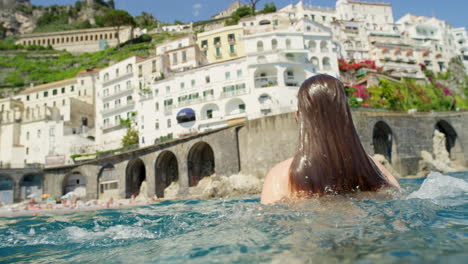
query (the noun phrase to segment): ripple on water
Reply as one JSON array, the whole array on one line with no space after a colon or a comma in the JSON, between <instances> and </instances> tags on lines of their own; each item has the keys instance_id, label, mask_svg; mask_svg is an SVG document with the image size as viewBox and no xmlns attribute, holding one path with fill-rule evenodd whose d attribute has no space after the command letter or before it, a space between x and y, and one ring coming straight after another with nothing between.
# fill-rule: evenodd
<instances>
[{"instance_id":1,"label":"ripple on water","mask_svg":"<svg viewBox=\"0 0 468 264\"><path fill-rule=\"evenodd\" d=\"M290 205L260 206L258 196L221 199L171 201L135 208L107 210L64 215L0 219L0 263L16 262L53 263L68 262L131 263L202 263L213 262L246 263L270 262L275 263L308 262L343 263L354 262L363 263L376 262L383 263L406 262L462 262L468 258L468 248L466 231L468 210L465 185L468 174L457 174L456 177L433 175L426 180L401 180L403 194L380 194L376 196L344 197L328 197L320 199L303 201Z\"/></svg>"}]
</instances>

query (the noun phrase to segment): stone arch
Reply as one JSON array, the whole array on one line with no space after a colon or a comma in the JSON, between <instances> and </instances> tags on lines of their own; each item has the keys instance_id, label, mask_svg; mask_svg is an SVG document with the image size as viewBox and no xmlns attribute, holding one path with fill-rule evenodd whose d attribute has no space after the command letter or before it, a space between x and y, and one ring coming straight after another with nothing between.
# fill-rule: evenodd
<instances>
[{"instance_id":1,"label":"stone arch","mask_svg":"<svg viewBox=\"0 0 468 264\"><path fill-rule=\"evenodd\" d=\"M126 198L130 198L132 195L137 196L139 195L140 189L143 181L146 181L146 168L144 162L139 158L138 158L131 160L128 164L126 170L125 193Z\"/></svg>"},{"instance_id":2,"label":"stone arch","mask_svg":"<svg viewBox=\"0 0 468 264\"><path fill-rule=\"evenodd\" d=\"M187 161L188 166L189 186L196 186L203 177L210 176L215 173L215 160L214 153L212 147L208 143L204 142L198 142L192 146L189 152Z\"/></svg>"},{"instance_id":3,"label":"stone arch","mask_svg":"<svg viewBox=\"0 0 468 264\"><path fill-rule=\"evenodd\" d=\"M155 179L156 195L159 199L164 197L164 190L173 182L179 180L178 161L176 155L172 152L167 150L160 153L155 163Z\"/></svg>"},{"instance_id":4,"label":"stone arch","mask_svg":"<svg viewBox=\"0 0 468 264\"><path fill-rule=\"evenodd\" d=\"M372 141L373 142L374 154L380 154L384 156L389 162L392 162L392 154L394 151L394 146L395 146L393 133L390 127L386 122L382 121L378 121L374 126L373 130L373 134Z\"/></svg>"},{"instance_id":5,"label":"stone arch","mask_svg":"<svg viewBox=\"0 0 468 264\"><path fill-rule=\"evenodd\" d=\"M109 163L101 168L98 173L97 180L97 193L98 199L108 199L112 197L115 198L118 196L118 191L119 183L115 168L113 164Z\"/></svg>"},{"instance_id":6,"label":"stone arch","mask_svg":"<svg viewBox=\"0 0 468 264\"><path fill-rule=\"evenodd\" d=\"M316 52L317 45L315 41L314 40L310 40L308 44L309 50L312 52Z\"/></svg>"},{"instance_id":7,"label":"stone arch","mask_svg":"<svg viewBox=\"0 0 468 264\"><path fill-rule=\"evenodd\" d=\"M255 70L254 76L255 86L256 88L267 87L277 85L277 69L275 66L271 65L268 65L260 67L259 68Z\"/></svg>"},{"instance_id":8,"label":"stone arch","mask_svg":"<svg viewBox=\"0 0 468 264\"><path fill-rule=\"evenodd\" d=\"M315 69L316 70L320 70L320 63L319 59L315 56L313 56L310 60Z\"/></svg>"},{"instance_id":9,"label":"stone arch","mask_svg":"<svg viewBox=\"0 0 468 264\"><path fill-rule=\"evenodd\" d=\"M328 45L327 41L323 40L320 42L320 46L321 52L328 52Z\"/></svg>"},{"instance_id":10,"label":"stone arch","mask_svg":"<svg viewBox=\"0 0 468 264\"><path fill-rule=\"evenodd\" d=\"M303 68L298 66L291 66L286 69L285 68L284 75L285 85L288 86L300 86L305 79L306 75L306 74Z\"/></svg>"},{"instance_id":11,"label":"stone arch","mask_svg":"<svg viewBox=\"0 0 468 264\"><path fill-rule=\"evenodd\" d=\"M258 41L257 44L257 52L262 52L264 49L263 41Z\"/></svg>"},{"instance_id":12,"label":"stone arch","mask_svg":"<svg viewBox=\"0 0 468 264\"><path fill-rule=\"evenodd\" d=\"M201 109L201 111L200 115L202 120L204 120L214 118L220 116L220 109L218 105L214 103L207 103L209 104L205 104Z\"/></svg>"},{"instance_id":13,"label":"stone arch","mask_svg":"<svg viewBox=\"0 0 468 264\"><path fill-rule=\"evenodd\" d=\"M447 121L442 119L443 120L439 120L436 124L434 128L445 135L445 145L446 149L449 154L451 160L453 160L458 159L457 154L462 152L462 148L458 139L458 137L457 133L451 124Z\"/></svg>"},{"instance_id":14,"label":"stone arch","mask_svg":"<svg viewBox=\"0 0 468 264\"><path fill-rule=\"evenodd\" d=\"M81 188L84 188L84 194L86 194L86 177L79 171L74 171L67 175L63 181L62 187L62 194L66 194L70 192L74 192L78 190L79 189L81 194Z\"/></svg>"},{"instance_id":15,"label":"stone arch","mask_svg":"<svg viewBox=\"0 0 468 264\"><path fill-rule=\"evenodd\" d=\"M323 57L322 61L323 69L326 70L331 70L331 62L329 58L330 57Z\"/></svg>"},{"instance_id":16,"label":"stone arch","mask_svg":"<svg viewBox=\"0 0 468 264\"><path fill-rule=\"evenodd\" d=\"M225 110L225 115L229 116L230 115L234 115L242 113L244 113L246 109L246 106L243 100L239 98L233 98L226 103Z\"/></svg>"},{"instance_id":17,"label":"stone arch","mask_svg":"<svg viewBox=\"0 0 468 264\"><path fill-rule=\"evenodd\" d=\"M43 191L43 176L39 174L25 174L20 181L20 198L24 200L24 199L28 198L28 196L34 195L35 197L39 197L42 195Z\"/></svg>"},{"instance_id":18,"label":"stone arch","mask_svg":"<svg viewBox=\"0 0 468 264\"><path fill-rule=\"evenodd\" d=\"M8 175L0 174L0 201L4 204L9 204L14 202L14 180Z\"/></svg>"},{"instance_id":19,"label":"stone arch","mask_svg":"<svg viewBox=\"0 0 468 264\"><path fill-rule=\"evenodd\" d=\"M276 50L278 46L278 41L276 39L272 39L271 42L272 50Z\"/></svg>"}]
</instances>

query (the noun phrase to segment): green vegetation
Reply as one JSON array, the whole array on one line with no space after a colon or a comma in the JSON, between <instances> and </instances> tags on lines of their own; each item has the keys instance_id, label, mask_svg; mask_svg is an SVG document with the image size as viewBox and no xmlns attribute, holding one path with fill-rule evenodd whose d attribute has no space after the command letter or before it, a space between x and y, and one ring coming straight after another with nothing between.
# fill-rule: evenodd
<instances>
[{"instance_id":1,"label":"green vegetation","mask_svg":"<svg viewBox=\"0 0 468 264\"><path fill-rule=\"evenodd\" d=\"M104 15L103 20L105 25L108 26L114 27L116 33L118 33L121 27L126 26L130 26L135 27L136 23L133 17L127 12L123 10L111 10ZM119 34L117 34L117 38L119 44L120 43Z\"/></svg>"},{"instance_id":2,"label":"green vegetation","mask_svg":"<svg viewBox=\"0 0 468 264\"><path fill-rule=\"evenodd\" d=\"M122 139L122 143L123 147L127 147L133 145L135 145L139 143L139 135L137 130L130 128L128 128L126 134Z\"/></svg>"},{"instance_id":3,"label":"green vegetation","mask_svg":"<svg viewBox=\"0 0 468 264\"><path fill-rule=\"evenodd\" d=\"M230 19L226 20L225 25L228 26L233 25L237 25L239 20L242 18L252 16L255 14L264 14L269 13L276 12L276 8L275 4L272 2L265 4L265 5L263 9L255 13L252 10L251 6L243 6L234 11Z\"/></svg>"},{"instance_id":4,"label":"green vegetation","mask_svg":"<svg viewBox=\"0 0 468 264\"><path fill-rule=\"evenodd\" d=\"M136 39L123 43L116 47L93 53L85 53L78 55L74 55L68 52L52 50L51 47L15 45L12 40L4 41L0 41L0 82L3 85L25 86L31 83L39 84L62 80L75 77L78 72L90 68L102 68L108 66L111 61L116 62L127 58L134 55L139 55L146 56L150 55L155 44L183 35L181 34L172 34L164 32L152 35L143 35Z\"/></svg>"},{"instance_id":5,"label":"green vegetation","mask_svg":"<svg viewBox=\"0 0 468 264\"><path fill-rule=\"evenodd\" d=\"M37 21L37 25L33 32L48 32L68 30L82 29L96 27L102 27L104 23L97 23L102 22L101 15L114 9L114 2L112 1L104 2L106 1L96 1L95 5L92 7L96 15L96 24L92 25L89 20L83 21L80 18L87 7L85 1L76 1L74 6L70 8L66 6L53 5L49 7L40 7L21 5L16 8L18 10L28 15L32 14L34 10L38 9L44 12L42 15Z\"/></svg>"}]
</instances>

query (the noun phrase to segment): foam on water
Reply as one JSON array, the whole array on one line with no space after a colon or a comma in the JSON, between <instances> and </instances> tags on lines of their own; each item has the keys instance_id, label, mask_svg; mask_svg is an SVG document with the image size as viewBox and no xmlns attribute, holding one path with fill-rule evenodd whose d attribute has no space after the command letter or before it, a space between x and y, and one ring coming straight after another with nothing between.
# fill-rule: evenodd
<instances>
[{"instance_id":1,"label":"foam on water","mask_svg":"<svg viewBox=\"0 0 468 264\"><path fill-rule=\"evenodd\" d=\"M0 219L0 263L21 262L46 263L64 262L93 263L211 263L215 262L232 263L311 263L347 263L444 262L461 263L468 258L468 249L466 229L468 225L466 196L468 173L460 176L433 174L426 179L400 180L404 194L394 192L373 196L327 197L289 205L260 206L258 195L233 198L175 201L167 201L142 207L83 212L67 215L9 218Z\"/></svg>"},{"instance_id":2,"label":"foam on water","mask_svg":"<svg viewBox=\"0 0 468 264\"><path fill-rule=\"evenodd\" d=\"M457 178L449 176L436 172L431 172L428 176L424 181L421 186L418 190L408 195L408 199L416 198L423 199L436 199L456 197L463 196L468 193L468 182L462 179Z\"/></svg>"}]
</instances>

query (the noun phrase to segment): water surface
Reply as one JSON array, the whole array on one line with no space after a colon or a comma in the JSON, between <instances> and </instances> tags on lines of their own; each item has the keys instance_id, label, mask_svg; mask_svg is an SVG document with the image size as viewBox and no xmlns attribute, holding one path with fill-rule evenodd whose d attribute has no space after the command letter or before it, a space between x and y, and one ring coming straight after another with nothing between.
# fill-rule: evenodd
<instances>
[{"instance_id":1,"label":"water surface","mask_svg":"<svg viewBox=\"0 0 468 264\"><path fill-rule=\"evenodd\" d=\"M468 258L468 173L458 173L450 176L434 175L423 183L423 179L401 180L403 194L387 194L371 199L351 197L346 199L330 198L306 201L295 205L259 206L259 195L225 199L175 201L128 209L111 209L62 215L32 217L0 218L0 263L20 262L25 263L175 263L343 263L432 263L465 263Z\"/></svg>"}]
</instances>

